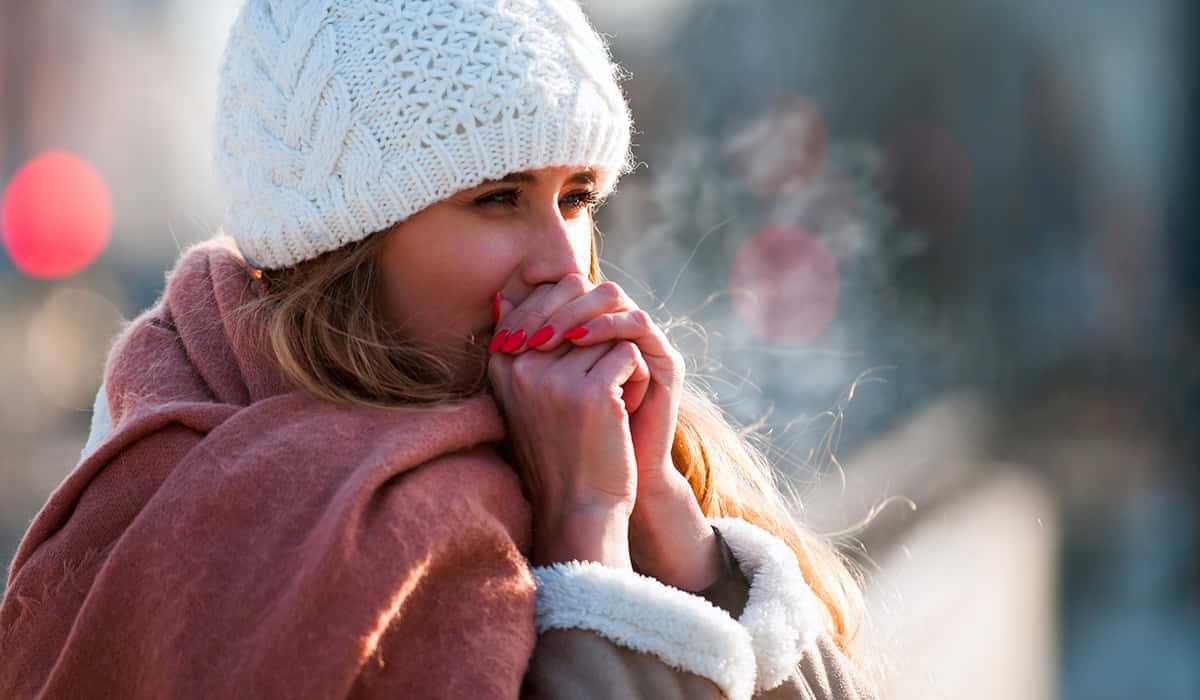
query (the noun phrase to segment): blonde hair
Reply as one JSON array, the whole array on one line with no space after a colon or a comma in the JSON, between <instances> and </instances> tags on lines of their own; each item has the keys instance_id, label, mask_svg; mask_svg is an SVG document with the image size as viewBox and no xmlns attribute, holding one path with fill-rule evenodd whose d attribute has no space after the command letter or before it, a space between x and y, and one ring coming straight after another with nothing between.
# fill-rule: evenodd
<instances>
[{"instance_id":1,"label":"blonde hair","mask_svg":"<svg viewBox=\"0 0 1200 700\"><path fill-rule=\"evenodd\" d=\"M288 268L258 272L267 292L242 310L253 313L258 322L247 325L266 334L263 340L289 379L318 397L337 402L407 409L465 398L485 388L486 364L481 364L471 381L455 380L453 369L464 357L431 352L406 341L384 322L376 302L379 251L387 231L378 232L354 244ZM770 465L750 433L736 429L709 396L689 380L682 397L671 455L677 469L687 480L706 517L740 517L783 539L795 553L806 580L821 603L825 627L840 650L853 660L852 645L864 617L860 588L845 559L830 542L799 525ZM589 277L595 283L602 279L593 236Z\"/></svg>"}]
</instances>

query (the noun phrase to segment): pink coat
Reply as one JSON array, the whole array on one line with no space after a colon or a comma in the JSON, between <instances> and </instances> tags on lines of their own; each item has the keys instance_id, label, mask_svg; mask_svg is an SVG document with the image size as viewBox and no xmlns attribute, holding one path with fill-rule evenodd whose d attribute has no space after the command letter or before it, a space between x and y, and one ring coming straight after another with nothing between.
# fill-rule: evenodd
<instances>
[{"instance_id":1,"label":"pink coat","mask_svg":"<svg viewBox=\"0 0 1200 700\"><path fill-rule=\"evenodd\" d=\"M516 697L534 645L534 584L526 558L530 544L530 513L515 472L490 447L504 436L502 420L488 397L463 402L456 410L409 412L351 408L317 400L288 385L261 349L232 333L231 312L259 290L231 243L198 246L181 258L159 303L131 323L113 349L105 376L113 427L107 439L58 488L33 523L16 554L0 613L0 686L7 696L142 697Z\"/></svg>"}]
</instances>

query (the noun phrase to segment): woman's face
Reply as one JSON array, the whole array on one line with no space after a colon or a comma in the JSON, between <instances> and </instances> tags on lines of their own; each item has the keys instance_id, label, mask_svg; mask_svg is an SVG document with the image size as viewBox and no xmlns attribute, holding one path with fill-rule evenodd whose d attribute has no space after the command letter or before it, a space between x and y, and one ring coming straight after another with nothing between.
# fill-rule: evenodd
<instances>
[{"instance_id":1,"label":"woman's face","mask_svg":"<svg viewBox=\"0 0 1200 700\"><path fill-rule=\"evenodd\" d=\"M539 284L556 282L569 273L588 274L592 238L591 207L596 197L595 173L587 169L556 167L517 173L462 191L411 216L388 233L380 255L380 296L383 315L409 339L432 350L469 348L476 357L490 341L493 331L492 302L497 291L517 305Z\"/></svg>"}]
</instances>

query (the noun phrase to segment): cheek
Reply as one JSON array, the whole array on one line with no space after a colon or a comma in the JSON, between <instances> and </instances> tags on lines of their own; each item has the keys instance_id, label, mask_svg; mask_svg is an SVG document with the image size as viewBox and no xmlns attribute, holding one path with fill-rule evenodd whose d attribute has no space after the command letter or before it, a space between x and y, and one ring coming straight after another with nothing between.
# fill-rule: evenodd
<instances>
[{"instance_id":1,"label":"cheek","mask_svg":"<svg viewBox=\"0 0 1200 700\"><path fill-rule=\"evenodd\" d=\"M501 287L511 269L511 253L500 246L490 245L429 246L409 251L407 257L395 256L396 264L385 258L381 291L384 311L390 321L407 332L425 335L463 335L478 330L479 324L490 322L492 297Z\"/></svg>"},{"instance_id":2,"label":"cheek","mask_svg":"<svg viewBox=\"0 0 1200 700\"><path fill-rule=\"evenodd\" d=\"M438 279L436 283L448 301L454 300L457 306L470 305L482 298L490 309L491 297L501 288L519 264L520 252L512 242L500 236L489 239L470 241L446 250L438 258L436 265Z\"/></svg>"},{"instance_id":3,"label":"cheek","mask_svg":"<svg viewBox=\"0 0 1200 700\"><path fill-rule=\"evenodd\" d=\"M377 289L380 309L384 317L393 328L401 328L405 325L405 321L411 314L407 300L413 297L412 280L409 276L398 274L393 271L383 270Z\"/></svg>"},{"instance_id":4,"label":"cheek","mask_svg":"<svg viewBox=\"0 0 1200 700\"><path fill-rule=\"evenodd\" d=\"M593 233L593 225L589 217L572 229L572 240L578 264L580 269L586 271L590 270L594 240Z\"/></svg>"}]
</instances>

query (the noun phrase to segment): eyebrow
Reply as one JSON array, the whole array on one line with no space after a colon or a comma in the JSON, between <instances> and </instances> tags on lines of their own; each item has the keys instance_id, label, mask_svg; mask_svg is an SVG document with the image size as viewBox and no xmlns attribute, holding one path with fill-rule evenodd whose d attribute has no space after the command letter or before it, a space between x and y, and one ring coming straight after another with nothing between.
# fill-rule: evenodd
<instances>
[{"instance_id":1,"label":"eyebrow","mask_svg":"<svg viewBox=\"0 0 1200 700\"><path fill-rule=\"evenodd\" d=\"M537 178L532 173L525 171L510 173L499 179L487 180L479 184L482 186L492 185L502 183L514 184L535 182ZM591 170L585 170L576 173L566 180L564 184L568 185L579 184L594 185L596 182L596 174Z\"/></svg>"}]
</instances>

